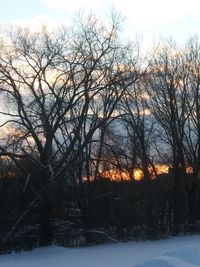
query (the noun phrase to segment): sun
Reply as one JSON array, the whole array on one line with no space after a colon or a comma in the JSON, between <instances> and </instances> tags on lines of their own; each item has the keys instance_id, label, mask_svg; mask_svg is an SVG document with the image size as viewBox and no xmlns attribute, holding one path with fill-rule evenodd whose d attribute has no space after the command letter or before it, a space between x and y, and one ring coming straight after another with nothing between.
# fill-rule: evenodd
<instances>
[{"instance_id":1,"label":"sun","mask_svg":"<svg viewBox=\"0 0 200 267\"><path fill-rule=\"evenodd\" d=\"M134 179L138 181L140 181L143 177L144 175L142 171L143 170L137 169L136 168L133 172Z\"/></svg>"}]
</instances>

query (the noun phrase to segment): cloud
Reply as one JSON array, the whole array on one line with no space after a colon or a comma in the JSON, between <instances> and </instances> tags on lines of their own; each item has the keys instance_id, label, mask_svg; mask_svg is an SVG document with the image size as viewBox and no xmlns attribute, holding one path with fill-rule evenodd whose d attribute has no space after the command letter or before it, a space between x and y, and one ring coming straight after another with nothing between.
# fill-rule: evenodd
<instances>
[{"instance_id":1,"label":"cloud","mask_svg":"<svg viewBox=\"0 0 200 267\"><path fill-rule=\"evenodd\" d=\"M188 1L182 0L169 0L165 1L157 0L139 0L141 1L135 0L131 1L127 0L112 0L112 4L115 8L119 10L135 23L141 27L147 27L147 26L159 23L164 23L177 21L185 16L192 15L197 16L200 8L200 0L192 0Z\"/></svg>"},{"instance_id":2,"label":"cloud","mask_svg":"<svg viewBox=\"0 0 200 267\"><path fill-rule=\"evenodd\" d=\"M138 27L140 28L147 27L159 23L163 23L173 22L178 20L185 16L194 15L192 16L197 16L200 9L200 1L198 0L148 0L90 0L74 0L70 1L64 0L44 0L47 6L51 8L64 9L69 13L82 9L85 11L90 11L92 10L99 14L100 13L107 13L113 8L119 11L124 15Z\"/></svg>"},{"instance_id":3,"label":"cloud","mask_svg":"<svg viewBox=\"0 0 200 267\"><path fill-rule=\"evenodd\" d=\"M68 13L77 11L79 9L87 11L95 11L95 9L98 13L102 7L102 2L104 2L105 1L97 0L73 0L69 2L70 1L64 0L44 0L45 4L49 7L52 8L61 9L65 9Z\"/></svg>"},{"instance_id":4,"label":"cloud","mask_svg":"<svg viewBox=\"0 0 200 267\"><path fill-rule=\"evenodd\" d=\"M12 20L4 22L1 22L0 24L4 30L6 29L10 30L9 29L14 26L19 27L29 27L31 31L36 31L40 30L43 25L48 25L49 30L53 30L57 28L60 24L67 25L70 23L70 22L65 19L65 21L58 21L52 17L44 14L41 14L39 15L29 19L22 19Z\"/></svg>"},{"instance_id":5,"label":"cloud","mask_svg":"<svg viewBox=\"0 0 200 267\"><path fill-rule=\"evenodd\" d=\"M41 24L47 24L50 28L54 28L59 24L71 25L72 21L71 19L75 12L81 9L85 15L92 11L104 19L109 17L112 7L126 17L125 22L121 25L127 37L134 38L135 34L140 34L152 40L152 36L175 36L175 38L179 38L179 36L184 36L200 32L198 26L200 22L199 14L200 6L200 0L71 0L73 1L65 0L36 0L43 4L39 14L33 18L14 20L4 23L4 24L15 24L23 26L29 25L33 30L40 28Z\"/></svg>"}]
</instances>

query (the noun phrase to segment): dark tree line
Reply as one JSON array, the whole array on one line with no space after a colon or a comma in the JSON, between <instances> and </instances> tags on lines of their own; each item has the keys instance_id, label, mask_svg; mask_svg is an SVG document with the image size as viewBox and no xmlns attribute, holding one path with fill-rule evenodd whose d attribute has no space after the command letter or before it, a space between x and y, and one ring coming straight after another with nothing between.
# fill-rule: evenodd
<instances>
[{"instance_id":1,"label":"dark tree line","mask_svg":"<svg viewBox=\"0 0 200 267\"><path fill-rule=\"evenodd\" d=\"M0 39L0 98L1 102L0 149L0 249L23 249L47 244L78 245L109 240L152 237L185 231L199 231L200 177L200 90L200 44L198 38L193 38L181 47L170 41L165 41L157 46L150 57L142 58L139 49L139 44L126 42L121 39L120 18L116 14L106 25L93 16L77 21L71 29L62 27L53 32L44 27L39 31L34 33L26 29L18 29ZM160 163L169 166L169 174L160 174L158 167ZM135 180L134 171L140 171L142 174L140 182ZM105 177L116 178L117 173L118 181Z\"/></svg>"}]
</instances>

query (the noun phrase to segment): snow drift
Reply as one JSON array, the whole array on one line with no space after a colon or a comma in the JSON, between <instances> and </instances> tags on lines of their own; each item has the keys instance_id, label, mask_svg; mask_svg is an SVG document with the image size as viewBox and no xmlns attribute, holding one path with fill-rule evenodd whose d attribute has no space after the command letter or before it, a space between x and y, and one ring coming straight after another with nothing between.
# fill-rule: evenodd
<instances>
[{"instance_id":1,"label":"snow drift","mask_svg":"<svg viewBox=\"0 0 200 267\"><path fill-rule=\"evenodd\" d=\"M74 248L66 248L53 246L44 248L39 248L32 251L20 253L12 253L8 255L4 255L0 256L0 266L5 267L42 267L46 266L51 267L195 267L200 266L200 236L196 235L192 236L175 237L164 240L154 241L145 241L109 244L90 247Z\"/></svg>"}]
</instances>

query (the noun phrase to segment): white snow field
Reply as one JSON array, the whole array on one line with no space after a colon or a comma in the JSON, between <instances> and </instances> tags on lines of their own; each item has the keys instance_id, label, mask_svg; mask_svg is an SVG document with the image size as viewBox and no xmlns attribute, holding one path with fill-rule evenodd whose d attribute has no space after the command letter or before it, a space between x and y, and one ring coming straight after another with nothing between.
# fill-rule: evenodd
<instances>
[{"instance_id":1,"label":"white snow field","mask_svg":"<svg viewBox=\"0 0 200 267\"><path fill-rule=\"evenodd\" d=\"M109 244L90 247L76 248L66 248L53 246L49 247L35 249L31 251L20 253L14 253L0 256L0 267L195 267L200 266L200 236L196 235L191 236L175 237L164 240L154 241L145 241Z\"/></svg>"}]
</instances>

